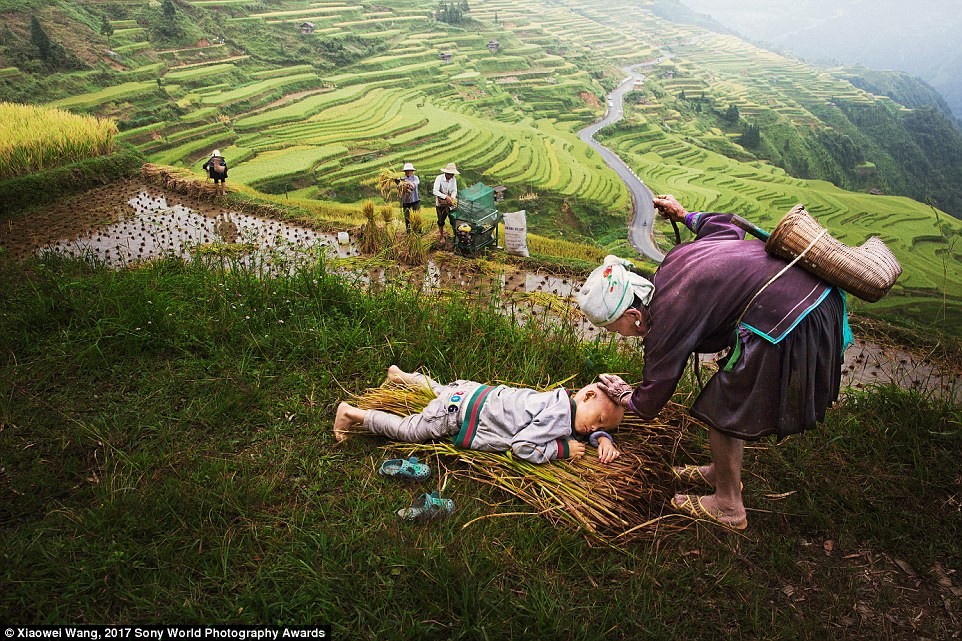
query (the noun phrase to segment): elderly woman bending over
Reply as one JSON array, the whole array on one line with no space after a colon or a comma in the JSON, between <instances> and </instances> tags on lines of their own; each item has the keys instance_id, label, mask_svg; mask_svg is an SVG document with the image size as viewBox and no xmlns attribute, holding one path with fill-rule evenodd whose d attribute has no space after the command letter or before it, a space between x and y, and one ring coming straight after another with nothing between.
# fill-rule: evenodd
<instances>
[{"instance_id":1,"label":"elderly woman bending over","mask_svg":"<svg viewBox=\"0 0 962 641\"><path fill-rule=\"evenodd\" d=\"M729 351L692 406L691 415L708 425L711 460L707 465L673 468L682 482L705 486L715 491L707 496L676 494L672 502L676 511L742 530L748 525L741 490L741 474L744 442L774 434L778 439L816 427L839 394L843 346L848 336L843 293L816 276L766 252L762 241L744 239L744 231L731 222L731 214L687 212L672 195L653 199L661 215L685 224L695 235L695 239L672 248L650 282L632 271L628 262L611 255L589 277L577 296L582 311L592 323L622 335L643 338L644 369L642 382L633 389L618 376L601 375L603 390L627 409L644 418L654 418L671 397L691 354Z\"/></svg>"}]
</instances>

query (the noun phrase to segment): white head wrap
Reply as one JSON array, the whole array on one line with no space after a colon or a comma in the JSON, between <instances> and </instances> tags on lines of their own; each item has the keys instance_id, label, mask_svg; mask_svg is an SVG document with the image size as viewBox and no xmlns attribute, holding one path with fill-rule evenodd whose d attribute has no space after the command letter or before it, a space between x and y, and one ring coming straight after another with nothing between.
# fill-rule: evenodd
<instances>
[{"instance_id":1,"label":"white head wrap","mask_svg":"<svg viewBox=\"0 0 962 641\"><path fill-rule=\"evenodd\" d=\"M577 294L577 301L581 310L594 325L603 327L619 319L632 304L636 294L644 305L648 305L654 293L654 285L646 279L628 269L631 263L614 255L608 255L600 266L591 273Z\"/></svg>"}]
</instances>

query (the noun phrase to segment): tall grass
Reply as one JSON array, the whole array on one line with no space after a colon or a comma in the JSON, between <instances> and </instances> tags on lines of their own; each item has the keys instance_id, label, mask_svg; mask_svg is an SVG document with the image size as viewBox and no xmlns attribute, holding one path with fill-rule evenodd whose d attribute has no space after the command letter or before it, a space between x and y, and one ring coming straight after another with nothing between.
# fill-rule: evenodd
<instances>
[{"instance_id":1,"label":"tall grass","mask_svg":"<svg viewBox=\"0 0 962 641\"><path fill-rule=\"evenodd\" d=\"M42 264L14 264L0 257L0 453L0 584L0 620L24 622L124 621L205 623L329 622L337 638L458 639L509 638L596 640L655 638L718 638L737 630L740 638L821 639L831 630L844 639L949 638L958 627L941 596L956 598L942 580L958 586L960 412L896 390L870 391L846 401L821 431L774 446L764 443L746 450L745 486L751 526L745 538L698 527L613 550L552 524L534 508L498 489L453 473L467 464L449 456L426 457L436 477L414 487L378 477L378 464L398 451L383 451L380 437L356 438L335 446L331 430L336 403L382 380L388 364L429 371L439 380L465 378L541 386L573 376L569 386L582 386L602 371L641 372L641 353L612 341L582 344L565 323L511 323L485 301L387 287L367 296L319 266L264 279L241 266L224 269L167 261L115 272L50 257ZM423 526L399 523L395 511L438 486L458 504L452 517ZM695 447L688 454L665 452L678 463L703 462L708 454ZM702 442L697 426L679 426Z\"/></svg>"},{"instance_id":2,"label":"tall grass","mask_svg":"<svg viewBox=\"0 0 962 641\"><path fill-rule=\"evenodd\" d=\"M114 121L88 116L81 116L59 109L0 102L0 179L22 175L110 153L113 149L113 137L118 131Z\"/></svg>"}]
</instances>

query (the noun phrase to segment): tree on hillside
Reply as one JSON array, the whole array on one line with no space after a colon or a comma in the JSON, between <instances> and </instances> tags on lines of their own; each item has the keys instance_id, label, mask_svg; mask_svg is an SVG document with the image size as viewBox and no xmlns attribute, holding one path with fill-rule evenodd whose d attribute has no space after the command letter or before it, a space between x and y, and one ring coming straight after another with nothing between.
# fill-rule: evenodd
<instances>
[{"instance_id":1,"label":"tree on hillside","mask_svg":"<svg viewBox=\"0 0 962 641\"><path fill-rule=\"evenodd\" d=\"M737 124L740 117L740 113L737 106L734 103L729 106L728 110L724 114L723 118L728 124L733 125Z\"/></svg>"},{"instance_id":2,"label":"tree on hillside","mask_svg":"<svg viewBox=\"0 0 962 641\"><path fill-rule=\"evenodd\" d=\"M461 0L460 4L455 4L455 2L447 3L443 0L440 0L436 14L438 20L450 24L459 24L465 20L465 14L471 10L466 0Z\"/></svg>"},{"instance_id":3,"label":"tree on hillside","mask_svg":"<svg viewBox=\"0 0 962 641\"><path fill-rule=\"evenodd\" d=\"M45 61L49 59L51 53L52 43L49 37L36 16L32 16L30 29L31 33L31 43L37 47L41 59Z\"/></svg>"},{"instance_id":4,"label":"tree on hillside","mask_svg":"<svg viewBox=\"0 0 962 641\"><path fill-rule=\"evenodd\" d=\"M155 8L148 8L145 12L144 18L148 24L149 41L173 44L182 42L198 34L189 32L198 30L191 24L189 15L185 12L178 11L173 0L162 0L159 11Z\"/></svg>"},{"instance_id":5,"label":"tree on hillside","mask_svg":"<svg viewBox=\"0 0 962 641\"><path fill-rule=\"evenodd\" d=\"M110 22L106 16L102 16L102 19L100 29L101 34L109 37L109 36L113 35L114 31L113 27Z\"/></svg>"},{"instance_id":6,"label":"tree on hillside","mask_svg":"<svg viewBox=\"0 0 962 641\"><path fill-rule=\"evenodd\" d=\"M69 56L63 46L58 43L51 40L36 16L32 16L31 21L31 34L30 39L32 44L36 47L39 54L39 58L46 64L48 68L68 68L76 62L76 59Z\"/></svg>"},{"instance_id":7,"label":"tree on hillside","mask_svg":"<svg viewBox=\"0 0 962 641\"><path fill-rule=\"evenodd\" d=\"M740 144L744 147L753 149L758 147L760 143L760 134L759 125L750 122L745 128L739 140Z\"/></svg>"}]
</instances>

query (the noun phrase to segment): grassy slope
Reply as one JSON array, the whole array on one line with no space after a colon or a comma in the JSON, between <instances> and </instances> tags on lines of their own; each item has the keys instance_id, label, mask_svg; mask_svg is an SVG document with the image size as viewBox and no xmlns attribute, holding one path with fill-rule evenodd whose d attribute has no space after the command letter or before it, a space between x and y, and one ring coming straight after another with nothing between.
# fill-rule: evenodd
<instances>
[{"instance_id":1,"label":"grassy slope","mask_svg":"<svg viewBox=\"0 0 962 641\"><path fill-rule=\"evenodd\" d=\"M609 343L579 344L569 333L536 323L514 328L484 302L393 289L363 296L319 270L273 280L167 262L118 273L50 260L43 269L0 261L0 294L9 303L0 319L0 432L5 500L0 508L0 619L21 622L331 622L337 638L472 639L499 637L595 639L708 638L823 639L947 638L956 627L941 598L955 599L939 580L958 583L960 413L906 392L884 389L850 396L819 433L747 451L745 480L751 530L744 539L703 528L614 551L551 527L537 515L471 520L503 512L531 512L528 508L481 484L453 481L445 490L459 505L453 518L427 526L402 526L393 513L434 484L399 485L376 476L383 441L360 437L336 447L330 435L332 408L343 396L379 382L388 363L425 368L442 379L458 376L536 384L571 374L577 386L604 369L640 371L638 352L620 352Z\"/></svg>"}]
</instances>

